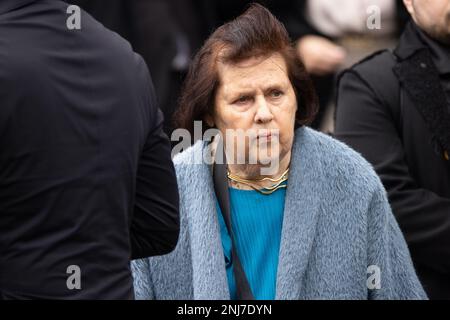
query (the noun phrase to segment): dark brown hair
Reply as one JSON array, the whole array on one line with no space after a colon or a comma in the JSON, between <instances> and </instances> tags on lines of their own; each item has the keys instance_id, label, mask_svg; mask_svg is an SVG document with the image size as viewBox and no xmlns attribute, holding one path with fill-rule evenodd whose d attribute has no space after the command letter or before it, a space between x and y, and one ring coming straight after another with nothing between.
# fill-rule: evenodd
<instances>
[{"instance_id":1,"label":"dark brown hair","mask_svg":"<svg viewBox=\"0 0 450 320\"><path fill-rule=\"evenodd\" d=\"M287 65L290 80L294 88L298 104L298 110L296 116L296 122L297 126L310 124L314 120L318 107L318 100L312 82L294 48L283 24L272 15L269 10L258 4L252 4L242 15L218 28L209 38L194 58L183 86L178 109L174 117L176 128L183 128L189 130L193 135L194 121L204 121L203 131L209 129L204 120L207 115L213 115L216 93L220 83L217 67L219 60L224 63L237 63L253 57L261 57L276 53L282 54Z\"/></svg>"}]
</instances>

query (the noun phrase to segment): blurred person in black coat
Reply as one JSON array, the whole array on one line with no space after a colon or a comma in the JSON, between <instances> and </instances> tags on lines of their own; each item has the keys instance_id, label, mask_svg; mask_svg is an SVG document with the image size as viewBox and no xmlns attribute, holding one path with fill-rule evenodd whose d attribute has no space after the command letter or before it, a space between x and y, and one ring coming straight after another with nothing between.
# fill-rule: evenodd
<instances>
[{"instance_id":1,"label":"blurred person in black coat","mask_svg":"<svg viewBox=\"0 0 450 320\"><path fill-rule=\"evenodd\" d=\"M403 0L413 19L406 28L397 48L393 51L378 52L343 73L340 79L336 119L336 137L340 139L361 153L373 164L388 192L391 205L407 241L419 276L430 299L450 299L450 93L450 0Z\"/></svg>"},{"instance_id":2,"label":"blurred person in black coat","mask_svg":"<svg viewBox=\"0 0 450 320\"><path fill-rule=\"evenodd\" d=\"M104 28L87 14L81 12L81 29L70 30L66 24L68 4L58 0L1 0L0 5L0 162L0 299L130 299L134 297L129 262L133 259L168 253L176 246L179 230L178 197L176 178L170 155L170 144L162 129L162 116L157 107L149 73L143 59L133 52L126 41Z\"/></svg>"}]
</instances>

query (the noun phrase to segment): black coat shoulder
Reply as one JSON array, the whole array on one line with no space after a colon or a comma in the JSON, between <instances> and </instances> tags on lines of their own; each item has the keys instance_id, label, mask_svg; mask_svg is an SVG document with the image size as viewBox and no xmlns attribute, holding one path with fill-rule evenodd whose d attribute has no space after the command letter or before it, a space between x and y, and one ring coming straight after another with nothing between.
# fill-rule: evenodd
<instances>
[{"instance_id":1,"label":"black coat shoulder","mask_svg":"<svg viewBox=\"0 0 450 320\"><path fill-rule=\"evenodd\" d=\"M394 72L394 68L397 63L395 55L389 50L382 50L374 53L361 60L350 68L343 71L338 77L338 89L346 77L346 81L358 81L363 83L372 93L374 95L383 102L391 109L397 109L399 102L399 82ZM354 75L350 78L347 76L350 74Z\"/></svg>"}]
</instances>

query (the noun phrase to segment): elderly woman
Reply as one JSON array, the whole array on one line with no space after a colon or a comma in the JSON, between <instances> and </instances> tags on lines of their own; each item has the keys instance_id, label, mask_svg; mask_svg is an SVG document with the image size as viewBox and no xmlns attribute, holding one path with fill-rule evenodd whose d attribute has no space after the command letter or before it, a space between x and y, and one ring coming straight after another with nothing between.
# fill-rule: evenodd
<instances>
[{"instance_id":1,"label":"elderly woman","mask_svg":"<svg viewBox=\"0 0 450 320\"><path fill-rule=\"evenodd\" d=\"M405 241L390 209L383 186L369 164L356 152L329 137L305 127L313 118L316 110L316 97L302 63L298 59L283 26L270 12L260 5L253 5L243 15L219 28L208 40L195 58L186 81L177 118L180 126L192 132L194 121L203 121L206 129L215 128L222 133L224 149L245 153L257 161L240 162L226 152L226 164L194 163L193 159L211 152L220 153L222 144L200 141L175 158L181 201L181 230L178 245L172 253L164 256L134 261L132 265L136 297L140 299L419 299L427 298L415 273ZM252 130L257 134L244 136L246 148L239 150L235 145L237 135L225 134L240 130Z\"/></svg>"}]
</instances>

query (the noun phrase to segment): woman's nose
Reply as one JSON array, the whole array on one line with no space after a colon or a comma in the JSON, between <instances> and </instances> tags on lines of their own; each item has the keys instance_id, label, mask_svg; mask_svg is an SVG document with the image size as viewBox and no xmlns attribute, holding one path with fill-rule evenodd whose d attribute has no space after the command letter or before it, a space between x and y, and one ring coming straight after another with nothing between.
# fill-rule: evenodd
<instances>
[{"instance_id":1,"label":"woman's nose","mask_svg":"<svg viewBox=\"0 0 450 320\"><path fill-rule=\"evenodd\" d=\"M270 107L265 98L261 98L257 100L257 109L255 117L255 122L258 123L265 123L269 122L273 120L273 115L271 111Z\"/></svg>"}]
</instances>

